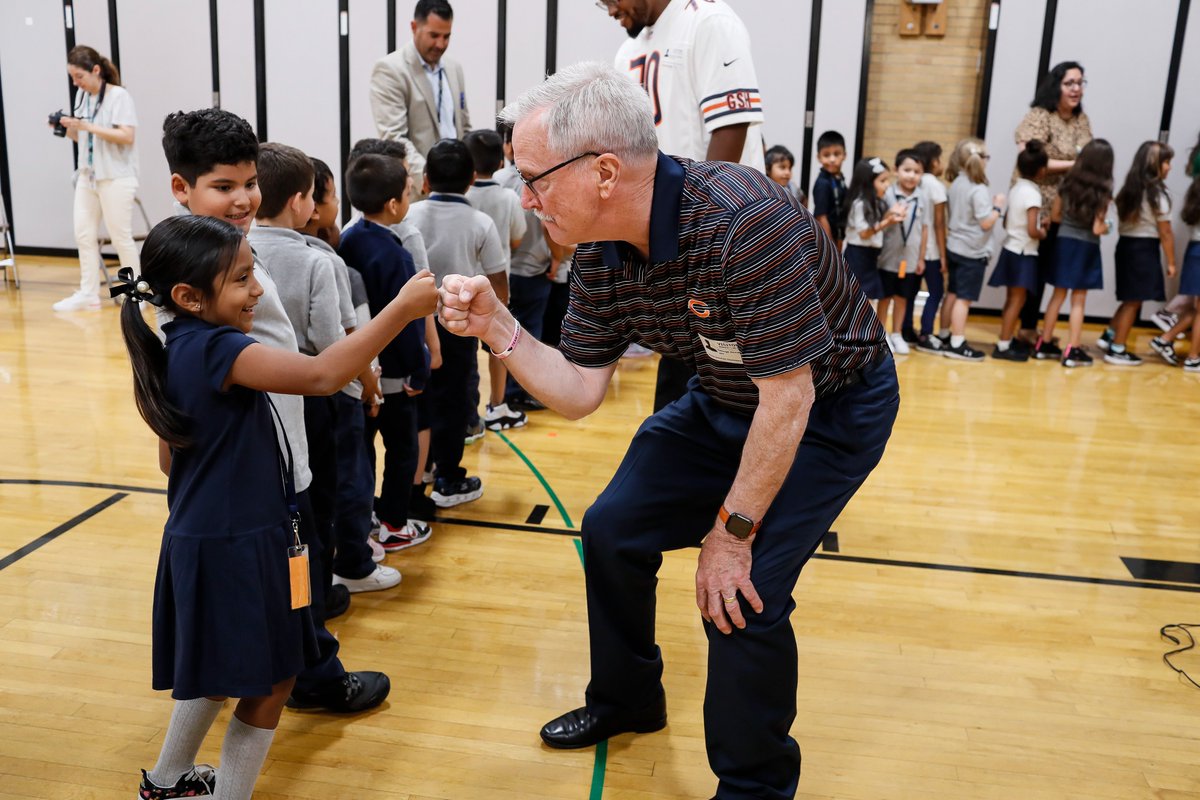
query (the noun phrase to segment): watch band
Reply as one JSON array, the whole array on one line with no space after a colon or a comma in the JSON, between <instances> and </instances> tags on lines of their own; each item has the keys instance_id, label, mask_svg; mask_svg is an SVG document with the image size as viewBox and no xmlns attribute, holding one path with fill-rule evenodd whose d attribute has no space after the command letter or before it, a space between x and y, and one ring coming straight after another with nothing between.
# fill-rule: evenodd
<instances>
[{"instance_id":1,"label":"watch band","mask_svg":"<svg viewBox=\"0 0 1200 800\"><path fill-rule=\"evenodd\" d=\"M731 516L733 516L722 503L719 509L718 516L722 524L727 527ZM744 537L738 538L748 538L756 533L761 526L763 521L751 522L751 527L749 533ZM735 515L747 521L749 518L739 514Z\"/></svg>"}]
</instances>

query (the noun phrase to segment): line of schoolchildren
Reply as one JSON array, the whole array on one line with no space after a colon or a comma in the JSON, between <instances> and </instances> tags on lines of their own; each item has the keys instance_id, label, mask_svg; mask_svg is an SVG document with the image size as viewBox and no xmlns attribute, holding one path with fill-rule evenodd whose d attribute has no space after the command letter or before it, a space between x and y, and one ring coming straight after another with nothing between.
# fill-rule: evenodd
<instances>
[{"instance_id":1,"label":"line of schoolchildren","mask_svg":"<svg viewBox=\"0 0 1200 800\"><path fill-rule=\"evenodd\" d=\"M391 588L401 582L400 571L381 563L387 554L429 541L435 511L481 497L482 483L462 466L465 444L482 428L505 430L526 424L525 411L542 408L492 359L487 413L480 420L477 340L448 335L435 320L436 284L449 273L486 275L501 298L509 298L509 264L514 265L512 307L527 329L553 338L560 318L570 252L549 241L539 220L519 207L520 175L506 164L505 142L493 131L437 143L427 157L423 201L416 203L402 144L372 138L355 144L345 169L345 192L359 216L339 231L336 185L329 165L285 144L259 144L248 123L227 111L208 109L167 116L163 138L178 215L154 227L145 244L140 275L127 277L122 325L134 369L137 407L161 441L160 462L168 477L168 511L155 590L153 637L154 689L169 689L176 701L158 760L142 777L138 795L146 800L200 796L249 799L284 707L354 713L377 707L389 695L390 681L382 672L346 671L325 621L345 612L352 594ZM220 770L195 762L198 749L227 697L240 698L222 747ZM376 487L375 441L378 434L384 446L383 481ZM139 312L142 301L156 306L157 336Z\"/></svg>"},{"instance_id":2,"label":"line of schoolchildren","mask_svg":"<svg viewBox=\"0 0 1200 800\"><path fill-rule=\"evenodd\" d=\"M1107 363L1120 366L1140 365L1143 359L1130 351L1127 340L1144 301L1165 301L1164 259L1168 278L1178 271L1170 219L1173 205L1165 184L1174 154L1170 145L1149 140L1139 147L1121 189L1113 195L1113 151L1107 140L1097 139L1084 146L1064 178L1051 208L1044 208L1037 181L1043 178L1049 161L1044 143L1034 139L1017 156L1015 180L1007 195L990 193L986 174L986 143L971 137L957 143L943 171L941 146L927 140L897 153L894 172L880 157L863 158L854 167L848 189L841 171L846 155L844 137L832 130L818 137L817 150L821 168L812 190L812 214L843 253L847 264L876 308L893 352L907 355L910 343L922 352L967 361L983 361L984 353L967 343L965 328L971 304L979 299L988 267L994 227L1000 225L1004 240L987 285L1006 288L999 335L991 357L1007 361L1058 360L1068 369L1094 363L1081 341L1087 292L1103 289L1100 238L1116 225L1119 235L1115 253L1116 295L1120 305L1097 343ZM1192 230L1176 299L1152 317L1163 333L1150 341L1150 348L1168 364L1200 373L1200 219L1200 141L1189 158L1188 172L1193 178L1180 216ZM1053 233L1049 261L1051 291L1040 336L1033 342L1018 339L1019 314L1028 293L1038 291L1039 244ZM785 187L791 186L792 154L779 145L767 151L768 175ZM1060 310L1071 296L1065 347L1054 336ZM914 326L913 310L923 280L928 290L919 333ZM1174 342L1190 332L1192 341L1186 358L1177 356ZM1109 217L1110 205L1115 205L1116 221Z\"/></svg>"}]
</instances>

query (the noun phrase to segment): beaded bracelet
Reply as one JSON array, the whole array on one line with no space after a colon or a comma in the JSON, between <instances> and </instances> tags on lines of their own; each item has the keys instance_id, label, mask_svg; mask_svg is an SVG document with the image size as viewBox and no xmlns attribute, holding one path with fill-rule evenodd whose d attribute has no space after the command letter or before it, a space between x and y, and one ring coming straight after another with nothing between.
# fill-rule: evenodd
<instances>
[{"instance_id":1,"label":"beaded bracelet","mask_svg":"<svg viewBox=\"0 0 1200 800\"><path fill-rule=\"evenodd\" d=\"M520 340L522 329L520 323L514 319L515 326L513 336L506 349L500 352L496 352L492 351L492 355L501 360L507 359L513 352Z\"/></svg>"}]
</instances>

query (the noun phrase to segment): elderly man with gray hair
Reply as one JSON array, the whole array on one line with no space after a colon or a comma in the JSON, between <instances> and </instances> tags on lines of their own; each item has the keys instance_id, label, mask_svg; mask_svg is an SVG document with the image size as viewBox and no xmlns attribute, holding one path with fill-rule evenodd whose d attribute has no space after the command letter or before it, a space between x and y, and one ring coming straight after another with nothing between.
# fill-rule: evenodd
<instances>
[{"instance_id":1,"label":"elderly man with gray hair","mask_svg":"<svg viewBox=\"0 0 1200 800\"><path fill-rule=\"evenodd\" d=\"M524 184L522 204L537 214L556 243L578 245L560 346L554 350L525 335L484 279L448 276L441 286L441 322L451 333L482 338L533 396L569 418L581 418L600 406L624 348L632 341L695 366L686 395L644 421L615 476L586 514L582 524L592 674L584 705L545 724L540 735L552 748L584 748L621 733L658 731L667 724L661 652L655 642L656 574L665 551L700 545L695 598L709 642L709 670L704 712L708 757L722 798L792 799L798 787L801 751L789 731L796 714L797 650L791 623L792 593L801 569L832 523L881 458L899 406L898 386L882 328L833 244L795 198L754 169L724 162L696 162L659 153L650 102L643 90L609 66L591 63L565 68L503 110L500 120L514 125L515 164Z\"/></svg>"}]
</instances>

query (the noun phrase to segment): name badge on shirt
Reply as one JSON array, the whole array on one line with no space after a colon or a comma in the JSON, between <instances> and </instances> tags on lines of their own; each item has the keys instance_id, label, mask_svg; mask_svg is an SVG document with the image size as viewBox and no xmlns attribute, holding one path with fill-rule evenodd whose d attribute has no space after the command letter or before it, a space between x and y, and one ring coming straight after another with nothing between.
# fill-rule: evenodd
<instances>
[{"instance_id":1,"label":"name badge on shirt","mask_svg":"<svg viewBox=\"0 0 1200 800\"><path fill-rule=\"evenodd\" d=\"M726 363L739 364L743 363L742 355L736 341L726 341L709 338L698 334L699 339L706 353L712 360Z\"/></svg>"}]
</instances>

